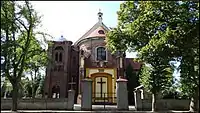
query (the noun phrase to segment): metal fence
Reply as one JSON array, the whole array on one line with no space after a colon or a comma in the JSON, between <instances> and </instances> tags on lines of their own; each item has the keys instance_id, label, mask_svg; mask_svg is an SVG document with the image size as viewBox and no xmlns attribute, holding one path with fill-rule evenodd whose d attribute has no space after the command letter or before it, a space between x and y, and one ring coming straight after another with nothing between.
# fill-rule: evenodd
<instances>
[{"instance_id":1,"label":"metal fence","mask_svg":"<svg viewBox=\"0 0 200 113\"><path fill-rule=\"evenodd\" d=\"M93 96L92 99L93 104L94 104L107 105L105 104L109 105L107 104L115 105L116 103L116 93L103 93L95 92L97 93L93 93L92 96Z\"/></svg>"}]
</instances>

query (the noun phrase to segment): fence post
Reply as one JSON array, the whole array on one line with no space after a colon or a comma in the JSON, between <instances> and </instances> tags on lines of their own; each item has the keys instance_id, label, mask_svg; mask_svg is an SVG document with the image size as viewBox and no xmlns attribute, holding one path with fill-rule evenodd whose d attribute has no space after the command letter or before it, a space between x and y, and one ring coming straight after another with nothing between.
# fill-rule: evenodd
<instances>
[{"instance_id":1,"label":"fence post","mask_svg":"<svg viewBox=\"0 0 200 113\"><path fill-rule=\"evenodd\" d=\"M140 90L135 90L134 92L135 106L136 110L142 110L142 105L141 92Z\"/></svg>"},{"instance_id":2,"label":"fence post","mask_svg":"<svg viewBox=\"0 0 200 113\"><path fill-rule=\"evenodd\" d=\"M105 92L104 94L104 110L105 108Z\"/></svg>"},{"instance_id":3,"label":"fence post","mask_svg":"<svg viewBox=\"0 0 200 113\"><path fill-rule=\"evenodd\" d=\"M46 92L45 94L45 108L47 111L47 100L48 96Z\"/></svg>"},{"instance_id":4,"label":"fence post","mask_svg":"<svg viewBox=\"0 0 200 113\"><path fill-rule=\"evenodd\" d=\"M67 106L68 106L67 109L73 110L74 104L74 99L75 91L73 90L69 90L68 92L68 96L67 103L68 101Z\"/></svg>"},{"instance_id":5,"label":"fence post","mask_svg":"<svg viewBox=\"0 0 200 113\"><path fill-rule=\"evenodd\" d=\"M117 94L117 109L120 110L128 110L129 109L128 104L128 97L127 84L127 80L122 78L119 78L117 81L117 92L116 90Z\"/></svg>"},{"instance_id":6,"label":"fence post","mask_svg":"<svg viewBox=\"0 0 200 113\"><path fill-rule=\"evenodd\" d=\"M81 98L82 96L81 101L81 110L92 110L92 80L90 79L84 79L80 82L83 82L81 83L82 85L81 90L82 88L81 93Z\"/></svg>"}]
</instances>

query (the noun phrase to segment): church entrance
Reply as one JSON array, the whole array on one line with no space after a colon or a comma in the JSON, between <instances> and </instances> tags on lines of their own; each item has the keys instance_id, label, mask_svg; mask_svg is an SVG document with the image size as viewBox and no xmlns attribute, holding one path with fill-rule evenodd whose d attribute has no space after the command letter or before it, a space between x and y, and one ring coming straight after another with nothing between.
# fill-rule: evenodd
<instances>
[{"instance_id":1,"label":"church entrance","mask_svg":"<svg viewBox=\"0 0 200 113\"><path fill-rule=\"evenodd\" d=\"M57 84L56 86L53 86L52 91L52 96L50 97L55 98L59 98L60 96L60 88Z\"/></svg>"},{"instance_id":2,"label":"church entrance","mask_svg":"<svg viewBox=\"0 0 200 113\"><path fill-rule=\"evenodd\" d=\"M92 74L91 77L93 81L93 104L111 104L113 103L113 99L112 84L112 76L110 74L104 73L94 73L96 74Z\"/></svg>"}]
</instances>

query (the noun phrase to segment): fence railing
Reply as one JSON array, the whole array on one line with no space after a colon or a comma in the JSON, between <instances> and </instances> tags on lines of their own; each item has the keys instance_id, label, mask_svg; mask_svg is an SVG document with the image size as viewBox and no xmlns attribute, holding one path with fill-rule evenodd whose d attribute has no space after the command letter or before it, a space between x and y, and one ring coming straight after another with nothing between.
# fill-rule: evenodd
<instances>
[{"instance_id":1,"label":"fence railing","mask_svg":"<svg viewBox=\"0 0 200 113\"><path fill-rule=\"evenodd\" d=\"M102 93L96 92L92 94L93 97L92 98L93 104L103 104L101 105L108 104L116 104L116 93Z\"/></svg>"}]
</instances>

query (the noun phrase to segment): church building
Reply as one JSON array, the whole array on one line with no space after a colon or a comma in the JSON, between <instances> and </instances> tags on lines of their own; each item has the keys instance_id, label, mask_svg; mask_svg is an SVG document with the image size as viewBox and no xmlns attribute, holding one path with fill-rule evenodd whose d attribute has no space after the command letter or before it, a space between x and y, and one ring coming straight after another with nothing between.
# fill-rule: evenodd
<instances>
[{"instance_id":1,"label":"church building","mask_svg":"<svg viewBox=\"0 0 200 113\"><path fill-rule=\"evenodd\" d=\"M110 29L103 23L102 19L103 13L99 12L98 15L98 22L87 32L73 44L71 41L67 40L62 36L57 40L51 41L51 44L48 49L49 55L51 59L48 66L46 71L45 86L45 95L51 98L67 98L68 96L67 94L68 90L73 89L76 91L75 98L78 103L80 103L81 97L81 80L87 78L91 79L93 82L93 88L92 86L93 94L93 103L100 103L104 102L111 103L116 103L116 80L120 77L125 77L126 68L130 63L136 72L140 71L141 64L137 62L134 62L132 58L126 58L125 52L119 51L113 54L106 48L106 44L105 40L106 38L106 34Z\"/></svg>"}]
</instances>

